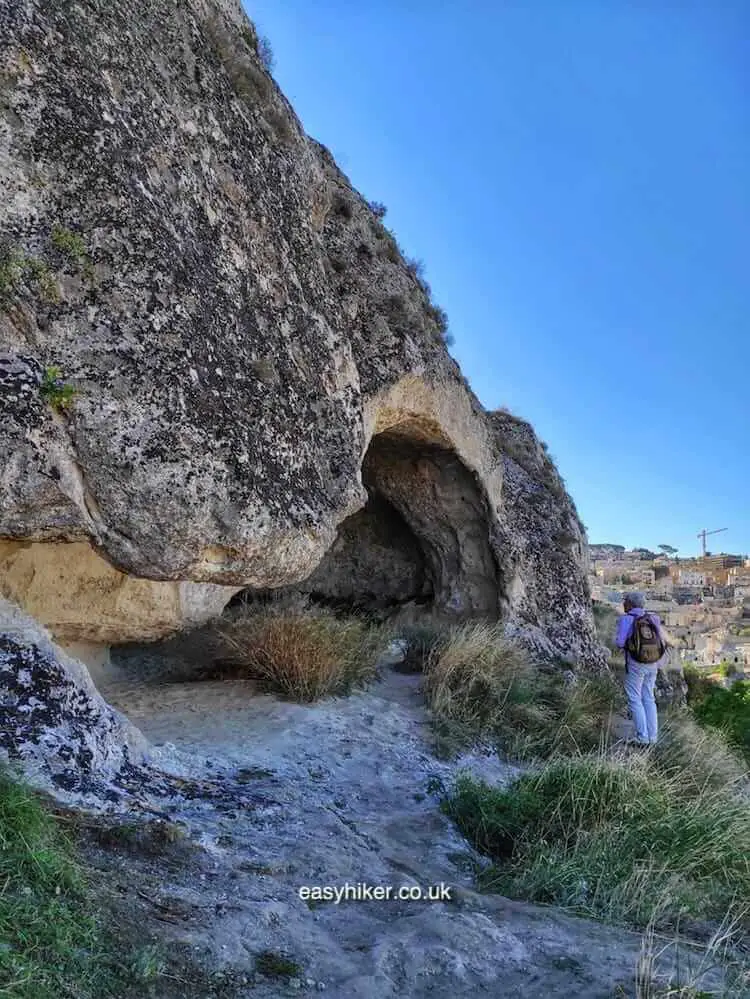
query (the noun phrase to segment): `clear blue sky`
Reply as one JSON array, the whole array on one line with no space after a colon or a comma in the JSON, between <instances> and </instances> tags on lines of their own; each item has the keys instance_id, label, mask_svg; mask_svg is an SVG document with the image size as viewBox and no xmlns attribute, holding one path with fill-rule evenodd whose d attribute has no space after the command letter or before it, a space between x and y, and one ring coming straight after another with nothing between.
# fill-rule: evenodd
<instances>
[{"instance_id":1,"label":"clear blue sky","mask_svg":"<svg viewBox=\"0 0 750 999\"><path fill-rule=\"evenodd\" d=\"M387 220L407 253L423 259L435 299L447 310L456 341L452 351L486 407L506 406L529 420L548 443L593 541L652 546L669 542L686 555L698 551L698 530L727 527L711 549L750 552L750 4L744 0L586 0L486 0L360 0L247 0L247 11L273 44L276 78L311 135L328 146L358 191L389 206Z\"/></svg>"}]
</instances>

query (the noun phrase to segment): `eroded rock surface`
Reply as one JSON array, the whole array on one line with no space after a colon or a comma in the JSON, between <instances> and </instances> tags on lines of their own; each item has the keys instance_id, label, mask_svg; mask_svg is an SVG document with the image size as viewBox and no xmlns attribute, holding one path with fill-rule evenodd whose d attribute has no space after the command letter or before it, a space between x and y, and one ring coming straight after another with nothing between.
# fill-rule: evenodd
<instances>
[{"instance_id":1,"label":"eroded rock surface","mask_svg":"<svg viewBox=\"0 0 750 999\"><path fill-rule=\"evenodd\" d=\"M557 471L545 448L528 423L503 410L490 415L504 466L502 514L494 538L494 546L506 580L508 599L512 609L509 630L546 657L561 659L573 666L578 663L603 664L604 656L592 623L591 598L587 575L587 558L585 529Z\"/></svg>"},{"instance_id":2,"label":"eroded rock surface","mask_svg":"<svg viewBox=\"0 0 750 999\"><path fill-rule=\"evenodd\" d=\"M383 600L430 593L443 610L502 617L548 653L599 665L581 567L579 525L558 558L543 516L561 526L576 520L561 484L537 516L535 471L516 484L494 428L444 347L445 323L416 267L404 260L393 237L321 145L310 139L260 61L254 29L231 0L145 1L137 9L121 0L50 4L25 0L0 12L0 538L27 543L71 543L70 563L91 544L114 571L142 580L257 588L284 587L311 578L328 552L348 550L349 572L321 570L333 591L374 579L364 595ZM118 617L116 587L66 616L61 626L82 640L98 629L112 640L152 639L192 621L171 589L178 610L155 597L153 615ZM364 507L369 494L396 509L414 540L394 535L390 572L378 530ZM12 591L54 627L61 623L30 586ZM354 535L372 546L352 561ZM76 583L91 596L84 559Z\"/></svg>"},{"instance_id":3,"label":"eroded rock surface","mask_svg":"<svg viewBox=\"0 0 750 999\"><path fill-rule=\"evenodd\" d=\"M226 780L274 800L276 806L258 810L239 806L227 813L206 809L199 800L172 805L168 818L185 825L206 850L188 871L162 861L135 864L110 855L96 858L118 884L136 883L140 891L129 896L145 918L168 909L186 913L185 919L155 927L167 946L189 940L211 965L232 973L246 982L238 994L270 999L286 992L279 980L257 974L254 958L265 950L284 953L298 965L297 984L335 999L452 999L478 996L557 997L591 999L634 994L633 978L641 945L639 933L572 917L551 906L534 906L477 890L476 871L486 864L439 808L441 788L450 788L458 774L469 774L503 787L521 773L491 753L471 753L452 761L437 760L432 752L420 678L387 671L372 689L311 706L254 695L240 682L150 685L153 664L143 662L143 670L104 688L108 697L137 721L151 740L160 765L186 776ZM451 889L448 901L355 899L356 886L388 888L442 886ZM341 890L339 902L300 898L301 888ZM680 955L660 944L658 970L672 969ZM715 961L706 961L702 988L716 987L718 975Z\"/></svg>"},{"instance_id":4,"label":"eroded rock surface","mask_svg":"<svg viewBox=\"0 0 750 999\"><path fill-rule=\"evenodd\" d=\"M366 608L391 605L435 596L419 541L397 509L378 493L372 493L363 509L345 520L340 527L335 542L313 574L299 586L303 592L346 605Z\"/></svg>"},{"instance_id":5,"label":"eroded rock surface","mask_svg":"<svg viewBox=\"0 0 750 999\"><path fill-rule=\"evenodd\" d=\"M207 583L155 581L136 577L117 570L85 541L62 543L49 542L35 543L0 540L0 595L21 605L55 635L56 641L96 643L103 646L121 642L154 640L188 627L200 625L220 614L238 588Z\"/></svg>"}]
</instances>

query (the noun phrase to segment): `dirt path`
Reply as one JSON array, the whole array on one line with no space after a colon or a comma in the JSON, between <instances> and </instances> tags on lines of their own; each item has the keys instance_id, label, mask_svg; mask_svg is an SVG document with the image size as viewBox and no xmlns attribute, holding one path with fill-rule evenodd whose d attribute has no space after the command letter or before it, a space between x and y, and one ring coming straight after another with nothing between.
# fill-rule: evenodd
<instances>
[{"instance_id":1,"label":"dirt path","mask_svg":"<svg viewBox=\"0 0 750 999\"><path fill-rule=\"evenodd\" d=\"M266 800L262 807L217 810L193 801L172 812L204 846L197 871L155 870L144 894L207 915L164 925L172 940L207 952L216 965L247 971L247 997L277 996L302 990L319 990L336 999L386 999L390 997L551 996L610 999L619 983L630 996L640 943L639 936L567 916L559 912L473 891L473 865L478 859L438 808L436 785L449 783L461 769L500 783L519 772L495 757L469 756L447 764L431 756L418 678L387 670L368 692L307 707L252 694L242 683L185 683L158 686L133 679L101 681L102 694L132 720L155 745L154 763L176 774L200 778L214 776L247 786ZM303 888L349 885L448 885L451 901L377 901L305 902L298 893ZM287 953L301 971L288 983L252 974L256 955L265 950Z\"/></svg>"}]
</instances>

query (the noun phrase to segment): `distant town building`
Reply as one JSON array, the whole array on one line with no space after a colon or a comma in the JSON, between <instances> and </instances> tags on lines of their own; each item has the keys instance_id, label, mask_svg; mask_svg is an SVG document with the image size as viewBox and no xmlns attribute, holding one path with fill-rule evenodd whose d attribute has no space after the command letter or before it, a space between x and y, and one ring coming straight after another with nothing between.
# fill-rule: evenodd
<instances>
[{"instance_id":1,"label":"distant town building","mask_svg":"<svg viewBox=\"0 0 750 999\"><path fill-rule=\"evenodd\" d=\"M731 569L742 565L743 560L741 556L719 554L688 560L683 560L679 563L671 565L672 578L678 583L680 573L691 571L704 574L705 585L717 584L726 586L728 582L728 574Z\"/></svg>"},{"instance_id":2,"label":"distant town building","mask_svg":"<svg viewBox=\"0 0 750 999\"><path fill-rule=\"evenodd\" d=\"M728 585L737 586L750 586L750 571L744 566L734 566L729 569L727 573L727 581Z\"/></svg>"},{"instance_id":3,"label":"distant town building","mask_svg":"<svg viewBox=\"0 0 750 999\"><path fill-rule=\"evenodd\" d=\"M715 600L730 602L734 599L734 591L735 587L732 585L723 585L717 584L712 587L712 595Z\"/></svg>"},{"instance_id":4,"label":"distant town building","mask_svg":"<svg viewBox=\"0 0 750 999\"><path fill-rule=\"evenodd\" d=\"M593 598L606 603L616 610L621 610L623 593L631 588L644 592L647 607L659 614L682 657L694 660L709 668L723 662L736 666L738 671L750 670L750 559L724 553L697 558L668 559L641 548L627 550L622 546L608 544L589 546L589 581Z\"/></svg>"},{"instance_id":5,"label":"distant town building","mask_svg":"<svg viewBox=\"0 0 750 999\"><path fill-rule=\"evenodd\" d=\"M688 604L698 604L702 602L703 598L703 588L700 586L677 585L673 587L673 599L676 603L681 605Z\"/></svg>"},{"instance_id":6,"label":"distant town building","mask_svg":"<svg viewBox=\"0 0 750 999\"><path fill-rule=\"evenodd\" d=\"M590 544L588 547L590 562L601 560L615 560L624 557L625 550L625 546L610 544Z\"/></svg>"},{"instance_id":7,"label":"distant town building","mask_svg":"<svg viewBox=\"0 0 750 999\"><path fill-rule=\"evenodd\" d=\"M637 585L652 585L655 581L655 570L649 566L645 566L639 561L606 560L594 563L594 574L604 583L617 583L625 587Z\"/></svg>"},{"instance_id":8,"label":"distant town building","mask_svg":"<svg viewBox=\"0 0 750 999\"><path fill-rule=\"evenodd\" d=\"M648 549L644 548L636 548L629 552L626 552L626 557L631 557L643 561L654 561L657 557L656 553L652 552Z\"/></svg>"}]
</instances>

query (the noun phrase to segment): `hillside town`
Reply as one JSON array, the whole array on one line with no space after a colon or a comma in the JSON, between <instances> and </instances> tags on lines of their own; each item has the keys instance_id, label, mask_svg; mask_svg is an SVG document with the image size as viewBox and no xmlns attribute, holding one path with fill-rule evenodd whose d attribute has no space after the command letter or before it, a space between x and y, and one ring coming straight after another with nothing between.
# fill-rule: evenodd
<instances>
[{"instance_id":1,"label":"hillside town","mask_svg":"<svg viewBox=\"0 0 750 999\"><path fill-rule=\"evenodd\" d=\"M623 592L635 589L645 593L648 609L659 614L683 663L691 663L701 667L714 667L724 664L731 672L742 673L750 667L750 558L743 555L707 552L694 558L680 558L672 547L664 544L660 554L641 548L628 550L618 544L595 544L589 546L589 575L593 599L621 610Z\"/></svg>"}]
</instances>

